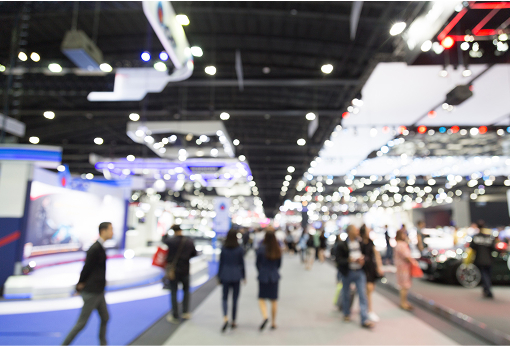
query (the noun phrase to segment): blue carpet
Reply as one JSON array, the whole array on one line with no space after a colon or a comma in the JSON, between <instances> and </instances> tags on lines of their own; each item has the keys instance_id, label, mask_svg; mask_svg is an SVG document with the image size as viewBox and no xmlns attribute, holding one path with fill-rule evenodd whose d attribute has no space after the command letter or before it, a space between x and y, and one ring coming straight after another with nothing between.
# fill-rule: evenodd
<instances>
[{"instance_id":1,"label":"blue carpet","mask_svg":"<svg viewBox=\"0 0 510 346\"><path fill-rule=\"evenodd\" d=\"M78 318L81 309L10 315L0 315L0 345L54 345L61 344L67 333L71 330ZM156 322L170 310L171 306L169 296L164 296L128 302L109 305L110 320L108 324L107 339L109 344L116 345L127 345ZM99 344L98 334L100 321L97 311L94 311L86 326L73 342L73 345L90 345ZM218 263L212 262L208 264L210 277L216 275ZM182 290L178 295L178 300L182 301ZM199 287L192 287L189 291L193 292Z\"/></svg>"}]
</instances>

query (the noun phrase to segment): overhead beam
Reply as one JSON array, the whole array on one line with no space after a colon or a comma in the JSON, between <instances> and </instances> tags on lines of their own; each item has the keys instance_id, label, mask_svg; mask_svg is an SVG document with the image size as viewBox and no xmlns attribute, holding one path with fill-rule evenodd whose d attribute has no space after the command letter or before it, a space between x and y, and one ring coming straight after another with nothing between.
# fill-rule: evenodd
<instances>
[{"instance_id":1,"label":"overhead beam","mask_svg":"<svg viewBox=\"0 0 510 346\"><path fill-rule=\"evenodd\" d=\"M272 117L287 116L296 116L303 117L309 111L313 111L320 116L340 116L343 111L336 109L322 109L316 110L309 108L310 109L292 110L286 110L264 109L259 110L251 109L224 109L216 111L204 110L182 110L177 113L186 116L210 117L213 115L219 116L221 112L226 112L235 117L252 116L264 116L268 114ZM108 109L100 110L96 109L82 110L54 110L58 117L79 116L84 116L89 114L95 117L121 117L126 118L129 114L138 111L129 107L128 109L120 109L112 110ZM167 117L172 116L177 112L168 110L146 110L145 115L149 117ZM40 116L48 109L22 109L18 112L20 116Z\"/></svg>"}]
</instances>

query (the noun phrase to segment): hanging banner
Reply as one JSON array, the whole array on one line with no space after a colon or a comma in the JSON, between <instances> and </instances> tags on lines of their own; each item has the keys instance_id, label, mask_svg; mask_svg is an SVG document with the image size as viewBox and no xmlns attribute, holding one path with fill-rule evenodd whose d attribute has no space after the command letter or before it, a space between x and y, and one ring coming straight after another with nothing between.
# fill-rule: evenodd
<instances>
[{"instance_id":1,"label":"hanging banner","mask_svg":"<svg viewBox=\"0 0 510 346\"><path fill-rule=\"evenodd\" d=\"M213 226L213 231L215 231L218 236L225 236L231 228L231 219L229 214L230 204L230 198L219 197L214 199L214 206L216 215L214 219Z\"/></svg>"},{"instance_id":2,"label":"hanging banner","mask_svg":"<svg viewBox=\"0 0 510 346\"><path fill-rule=\"evenodd\" d=\"M189 44L182 26L177 21L175 13L169 1L143 1L143 10L148 20L173 63L176 69L181 69L188 61L192 59Z\"/></svg>"}]
</instances>

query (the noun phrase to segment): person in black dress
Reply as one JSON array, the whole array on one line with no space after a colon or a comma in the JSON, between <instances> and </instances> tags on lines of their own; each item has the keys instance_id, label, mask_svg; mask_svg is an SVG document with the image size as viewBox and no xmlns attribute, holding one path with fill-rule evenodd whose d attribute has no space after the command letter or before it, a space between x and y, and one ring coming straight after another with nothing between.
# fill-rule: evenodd
<instances>
[{"instance_id":1,"label":"person in black dress","mask_svg":"<svg viewBox=\"0 0 510 346\"><path fill-rule=\"evenodd\" d=\"M383 276L382 265L382 261L379 253L375 248L373 241L369 238L370 229L365 224L360 227L360 235L362 239L362 247L364 248L365 260L363 268L366 274L367 281L367 285L366 289L367 293L368 313L369 319L375 322L379 321L379 318L372 309L372 299L371 295L375 288L375 282L376 278Z\"/></svg>"},{"instance_id":2,"label":"person in black dress","mask_svg":"<svg viewBox=\"0 0 510 346\"><path fill-rule=\"evenodd\" d=\"M278 284L280 277L278 270L281 265L281 257L282 255L280 247L273 231L267 231L264 240L256 253L256 266L258 271L259 291L259 305L263 318L263 322L260 327L262 331L268 322L268 314L265 300L268 299L271 301L271 309L272 321L271 330L276 328L275 322L277 310L278 288Z\"/></svg>"},{"instance_id":3,"label":"person in black dress","mask_svg":"<svg viewBox=\"0 0 510 346\"><path fill-rule=\"evenodd\" d=\"M237 231L231 229L227 235L225 242L220 255L218 275L218 280L223 286L223 294L222 299L224 322L222 331L225 331L228 326L228 295L231 288L233 292L232 307L232 319L231 328L236 328L236 322L237 304L240 288L240 282L242 279L244 284L246 283L245 276L244 255L244 251L239 245L237 237Z\"/></svg>"}]
</instances>

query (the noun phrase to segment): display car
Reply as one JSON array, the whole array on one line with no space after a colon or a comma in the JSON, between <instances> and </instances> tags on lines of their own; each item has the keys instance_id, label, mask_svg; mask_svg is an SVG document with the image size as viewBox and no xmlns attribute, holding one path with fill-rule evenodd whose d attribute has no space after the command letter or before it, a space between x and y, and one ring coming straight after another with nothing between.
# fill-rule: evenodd
<instances>
[{"instance_id":1,"label":"display car","mask_svg":"<svg viewBox=\"0 0 510 346\"><path fill-rule=\"evenodd\" d=\"M428 279L432 280L445 282L451 284L459 284L465 287L475 287L481 282L481 274L479 268L473 264L464 265L463 261L467 256L467 249L470 243L466 243L465 247L459 247L452 249L434 249L429 251L420 257L418 262L424 273ZM496 242L496 250L492 254L494 259L491 278L493 283L510 283L510 260L508 250L508 244L504 242Z\"/></svg>"}]
</instances>

